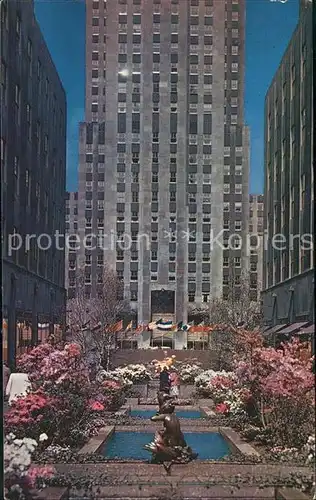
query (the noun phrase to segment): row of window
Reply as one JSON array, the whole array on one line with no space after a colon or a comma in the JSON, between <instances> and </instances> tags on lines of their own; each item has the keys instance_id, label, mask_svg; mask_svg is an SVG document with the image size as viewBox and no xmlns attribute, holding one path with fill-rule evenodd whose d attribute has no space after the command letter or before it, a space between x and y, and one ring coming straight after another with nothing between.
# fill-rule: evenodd
<instances>
[{"instance_id":1,"label":"row of window","mask_svg":"<svg viewBox=\"0 0 316 500\"><path fill-rule=\"evenodd\" d=\"M223 169L224 175L229 175L234 173L234 171L236 175L242 175L242 165L230 165L224 164ZM120 162L119 167L120 169L124 169L124 171L117 171L117 178L118 182L125 182L125 178L126 164ZM211 166L210 164L203 165L208 169L209 173L203 173L203 184L210 184L211 182L210 176ZM196 184L196 173L190 173L188 179L190 184ZM85 168L86 174L92 174L94 169L92 164L87 164ZM105 171L104 164L99 164L97 168L97 172L102 176ZM132 172L132 182L137 183L139 182L139 174L135 172ZM158 172L152 171L152 182L158 182ZM170 182L176 182L176 171L175 172L170 172ZM196 164L199 162L195 161L196 162L190 162L190 164ZM172 164L175 169L176 170L176 164ZM98 179L102 181L102 178Z\"/></svg>"},{"instance_id":2,"label":"row of window","mask_svg":"<svg viewBox=\"0 0 316 500\"><path fill-rule=\"evenodd\" d=\"M237 213L241 213L242 209L242 202L228 203L230 202L223 202L223 211L226 212L234 211ZM97 210L104 210L105 206L104 200L97 200ZM93 208L93 200L85 200L85 205L86 211ZM132 211L131 216L133 221L138 221L139 216L138 212ZM124 222L124 213L120 213L117 217L117 222ZM203 218L203 222L210 222L210 216L204 214ZM196 223L197 221L196 217L192 216L188 219L190 223ZM152 215L151 219L153 223L158 221L158 216ZM176 222L176 216L170 216L170 222ZM103 219L98 219L98 224L103 224Z\"/></svg>"}]
</instances>

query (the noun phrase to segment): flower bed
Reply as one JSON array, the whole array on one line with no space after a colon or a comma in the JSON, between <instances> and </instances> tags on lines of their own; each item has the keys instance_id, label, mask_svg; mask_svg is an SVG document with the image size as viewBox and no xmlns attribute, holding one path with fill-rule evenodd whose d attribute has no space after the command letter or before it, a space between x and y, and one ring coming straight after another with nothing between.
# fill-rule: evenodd
<instances>
[{"instance_id":1,"label":"flower bed","mask_svg":"<svg viewBox=\"0 0 316 500\"><path fill-rule=\"evenodd\" d=\"M33 468L28 475L27 471L31 463L31 457L35 450L38 456L49 446L68 446L76 450L83 444L104 424L104 417L107 413L118 409L124 403L124 385L119 381L98 379L94 381L89 381L88 370L79 345L73 344L67 344L56 348L48 344L42 344L26 354L22 355L17 364L19 370L27 373L32 386L28 394L13 401L4 419L6 439L5 446L6 461L5 478L8 491L7 498L20 498L12 496L21 490L26 499L31 498L29 490L41 481L36 479L40 474L49 472L44 470L37 471Z\"/></svg>"}]
</instances>

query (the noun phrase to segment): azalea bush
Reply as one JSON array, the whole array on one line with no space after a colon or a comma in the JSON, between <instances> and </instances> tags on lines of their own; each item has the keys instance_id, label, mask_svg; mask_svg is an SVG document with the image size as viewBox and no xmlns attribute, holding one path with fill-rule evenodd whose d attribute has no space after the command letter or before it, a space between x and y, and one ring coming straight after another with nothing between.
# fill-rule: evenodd
<instances>
[{"instance_id":1,"label":"azalea bush","mask_svg":"<svg viewBox=\"0 0 316 500\"><path fill-rule=\"evenodd\" d=\"M56 431L55 406L55 399L45 394L41 389L35 392L28 394L24 397L19 398L12 402L12 404L5 416L5 424L6 432L13 433L19 438L23 438L26 436L34 438L44 432L50 434L54 433Z\"/></svg>"},{"instance_id":2,"label":"azalea bush","mask_svg":"<svg viewBox=\"0 0 316 500\"><path fill-rule=\"evenodd\" d=\"M54 347L49 344L41 344L18 358L17 363L18 370L28 374L33 389L41 388L48 392L57 386L59 390L64 390L75 392L85 390L89 382L87 366L85 364L81 349L78 344L71 343L59 348Z\"/></svg>"},{"instance_id":3,"label":"azalea bush","mask_svg":"<svg viewBox=\"0 0 316 500\"><path fill-rule=\"evenodd\" d=\"M124 385L119 381L100 379L90 382L87 372L84 356L79 346L75 344L68 344L56 348L48 344L42 344L19 358L18 365L20 370L27 371L31 384L31 392L24 397L18 398L11 406L5 417L6 432L12 432L20 438L27 437L35 437L44 432L49 436L46 445L55 444L78 446L89 437L88 425L90 421L95 420L95 416L107 411L111 411L121 406L124 400Z\"/></svg>"},{"instance_id":4,"label":"azalea bush","mask_svg":"<svg viewBox=\"0 0 316 500\"><path fill-rule=\"evenodd\" d=\"M306 464L310 465L314 465L315 463L316 449L315 439L315 435L310 435L308 438L306 443L303 448L303 452L305 453L306 457Z\"/></svg>"},{"instance_id":5,"label":"azalea bush","mask_svg":"<svg viewBox=\"0 0 316 500\"><path fill-rule=\"evenodd\" d=\"M314 376L311 370L312 362L303 358L300 354L304 345L294 338L291 342L282 344L280 349L268 348L261 348L253 350L251 362L242 360L237 363L236 372L239 383L248 387L251 393L262 423L263 428L268 428L272 439L276 445L302 447L311 433L313 428L315 403L314 394Z\"/></svg>"},{"instance_id":6,"label":"azalea bush","mask_svg":"<svg viewBox=\"0 0 316 500\"><path fill-rule=\"evenodd\" d=\"M38 446L38 442L36 440L29 438L18 439L12 432L5 436L4 449L4 496L5 500L32 500L33 496L31 491L35 488L43 489L47 485L47 481L53 478L56 471L51 467L31 467L32 455ZM43 435L41 435L39 441L43 440Z\"/></svg>"},{"instance_id":7,"label":"azalea bush","mask_svg":"<svg viewBox=\"0 0 316 500\"><path fill-rule=\"evenodd\" d=\"M235 385L235 375L233 372L219 371L215 371L210 369L204 371L197 376L194 381L197 391L201 394L206 397L210 397L215 394L215 391L224 387L231 388ZM212 384L214 380L214 385Z\"/></svg>"},{"instance_id":8,"label":"azalea bush","mask_svg":"<svg viewBox=\"0 0 316 500\"><path fill-rule=\"evenodd\" d=\"M151 378L151 373L144 364L131 364L124 367L119 367L111 371L102 370L98 373L97 378L98 381L111 380L121 383L123 386L128 387L133 384L145 382L149 381Z\"/></svg>"},{"instance_id":9,"label":"azalea bush","mask_svg":"<svg viewBox=\"0 0 316 500\"><path fill-rule=\"evenodd\" d=\"M195 379L203 372L203 370L200 363L197 362L191 363L189 361L185 361L183 362L176 362L175 367L180 377L181 381L182 382L186 384L194 384Z\"/></svg>"}]
</instances>

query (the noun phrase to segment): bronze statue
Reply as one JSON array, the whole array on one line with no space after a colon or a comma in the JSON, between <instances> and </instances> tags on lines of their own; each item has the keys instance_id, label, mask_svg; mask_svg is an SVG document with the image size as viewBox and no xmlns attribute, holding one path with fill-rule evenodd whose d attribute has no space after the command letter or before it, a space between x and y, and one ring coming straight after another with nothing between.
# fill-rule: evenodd
<instances>
[{"instance_id":1,"label":"bronze statue","mask_svg":"<svg viewBox=\"0 0 316 500\"><path fill-rule=\"evenodd\" d=\"M186 463L198 457L197 453L194 453L191 448L187 445L180 427L180 421L174 412L175 406L171 396L158 391L159 413L150 418L154 422L163 421L164 429L156 432L153 442L149 443L143 447L152 453L152 463L162 463L169 474L171 465L174 463Z\"/></svg>"},{"instance_id":2,"label":"bronze statue","mask_svg":"<svg viewBox=\"0 0 316 500\"><path fill-rule=\"evenodd\" d=\"M173 398L173 397L169 395L169 394L162 391L158 391L157 394L157 396L159 408L158 414L164 414L165 412L165 408L168 408L169 405Z\"/></svg>"}]
</instances>

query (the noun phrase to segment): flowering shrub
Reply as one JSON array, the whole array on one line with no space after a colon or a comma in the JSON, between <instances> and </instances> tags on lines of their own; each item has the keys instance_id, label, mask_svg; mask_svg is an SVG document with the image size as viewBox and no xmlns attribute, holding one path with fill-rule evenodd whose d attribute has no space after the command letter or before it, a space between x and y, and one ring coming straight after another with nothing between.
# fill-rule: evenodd
<instances>
[{"instance_id":1,"label":"flowering shrub","mask_svg":"<svg viewBox=\"0 0 316 500\"><path fill-rule=\"evenodd\" d=\"M101 370L97 375L97 381L102 382L100 381L110 380L118 382L122 384L126 387L130 386L134 383L138 383L145 382L151 379L151 374L144 364L132 364L124 367L119 367L111 371Z\"/></svg>"},{"instance_id":2,"label":"flowering shrub","mask_svg":"<svg viewBox=\"0 0 316 500\"><path fill-rule=\"evenodd\" d=\"M225 403L219 403L215 408L216 412L219 413L225 414L229 413L230 410L229 405L228 405Z\"/></svg>"},{"instance_id":3,"label":"flowering shrub","mask_svg":"<svg viewBox=\"0 0 316 500\"><path fill-rule=\"evenodd\" d=\"M306 443L303 448L303 450L306 455L306 464L309 465L313 465L315 464L316 448L315 441L315 437L316 436L313 435L309 436Z\"/></svg>"},{"instance_id":4,"label":"flowering shrub","mask_svg":"<svg viewBox=\"0 0 316 500\"><path fill-rule=\"evenodd\" d=\"M90 402L89 400L89 405L88 405L91 410L96 411L103 411L105 408L102 403L98 402L100 401L95 401L91 400Z\"/></svg>"},{"instance_id":5,"label":"flowering shrub","mask_svg":"<svg viewBox=\"0 0 316 500\"><path fill-rule=\"evenodd\" d=\"M57 348L44 344L34 349L20 358L19 367L23 370L30 370L29 377L34 391L13 403L5 418L5 425L8 432L12 431L19 437L36 437L42 433L46 433L50 439L41 442L41 449L52 443L77 445L88 437L83 430L96 412L115 409L123 403L123 394L124 386L117 380L101 380L91 383L88 378L83 355L80 348L77 344L68 344L63 347Z\"/></svg>"},{"instance_id":6,"label":"flowering shrub","mask_svg":"<svg viewBox=\"0 0 316 500\"><path fill-rule=\"evenodd\" d=\"M19 398L12 402L12 404L5 416L5 426L7 432L12 432L19 437L23 437L27 435L29 437L36 437L44 432L54 432L54 424L55 420L54 415L54 411L55 399L47 395L43 391L39 390L35 392L28 394L24 397Z\"/></svg>"},{"instance_id":7,"label":"flowering shrub","mask_svg":"<svg viewBox=\"0 0 316 500\"><path fill-rule=\"evenodd\" d=\"M44 359L55 350L52 344L44 343L34 348L28 352L23 354L17 358L17 367L21 372L31 374L36 372L41 365Z\"/></svg>"},{"instance_id":8,"label":"flowering shrub","mask_svg":"<svg viewBox=\"0 0 316 500\"><path fill-rule=\"evenodd\" d=\"M217 389L221 389L225 387L234 387L235 377L234 373L230 372L222 371L220 372L212 370L206 370L196 377L194 382L196 387L199 392L208 397L210 397ZM214 385L212 384L214 380Z\"/></svg>"},{"instance_id":9,"label":"flowering shrub","mask_svg":"<svg viewBox=\"0 0 316 500\"><path fill-rule=\"evenodd\" d=\"M38 445L36 440L28 438L18 439L12 432L5 437L4 450L4 460L5 500L17 499L32 500L30 489L37 487L42 488L46 486L45 479L52 478L55 474L55 470L51 467L47 467L31 468L31 458Z\"/></svg>"},{"instance_id":10,"label":"flowering shrub","mask_svg":"<svg viewBox=\"0 0 316 500\"><path fill-rule=\"evenodd\" d=\"M275 456L274 457L274 458L281 462L293 461L291 460L296 459L299 457L299 451L298 449L293 447L291 448L285 448L278 446L270 449L270 453Z\"/></svg>"},{"instance_id":11,"label":"flowering shrub","mask_svg":"<svg viewBox=\"0 0 316 500\"><path fill-rule=\"evenodd\" d=\"M29 483L32 488L36 488L41 489L45 487L46 486L46 482L54 477L56 473L56 470L51 466L40 466L38 467L34 467L30 468L27 475Z\"/></svg>"},{"instance_id":12,"label":"flowering shrub","mask_svg":"<svg viewBox=\"0 0 316 500\"><path fill-rule=\"evenodd\" d=\"M77 392L85 389L89 381L87 373L87 369L84 363L81 351L80 346L76 344L67 344L62 348L58 349L48 344L42 344L29 352L21 356L18 361L18 369L27 373L34 389L41 387L45 390L49 391L57 386L61 389L65 389Z\"/></svg>"},{"instance_id":13,"label":"flowering shrub","mask_svg":"<svg viewBox=\"0 0 316 500\"><path fill-rule=\"evenodd\" d=\"M314 376L311 370L312 366L311 360L302 359L301 352L303 345L296 338L291 341L281 345L281 349L267 348L255 349L252 354L252 359L250 363L242 360L236 365L236 374L240 383L247 386L250 390L263 426L270 429L272 438L277 445L287 447L294 444L298 448L302 447L306 441L313 428L313 418L315 402L314 397Z\"/></svg>"},{"instance_id":14,"label":"flowering shrub","mask_svg":"<svg viewBox=\"0 0 316 500\"><path fill-rule=\"evenodd\" d=\"M199 364L198 363L194 363L192 364L188 362L185 362L181 363L176 363L176 367L182 382L188 384L194 384L195 379L201 374L203 370Z\"/></svg>"}]
</instances>

